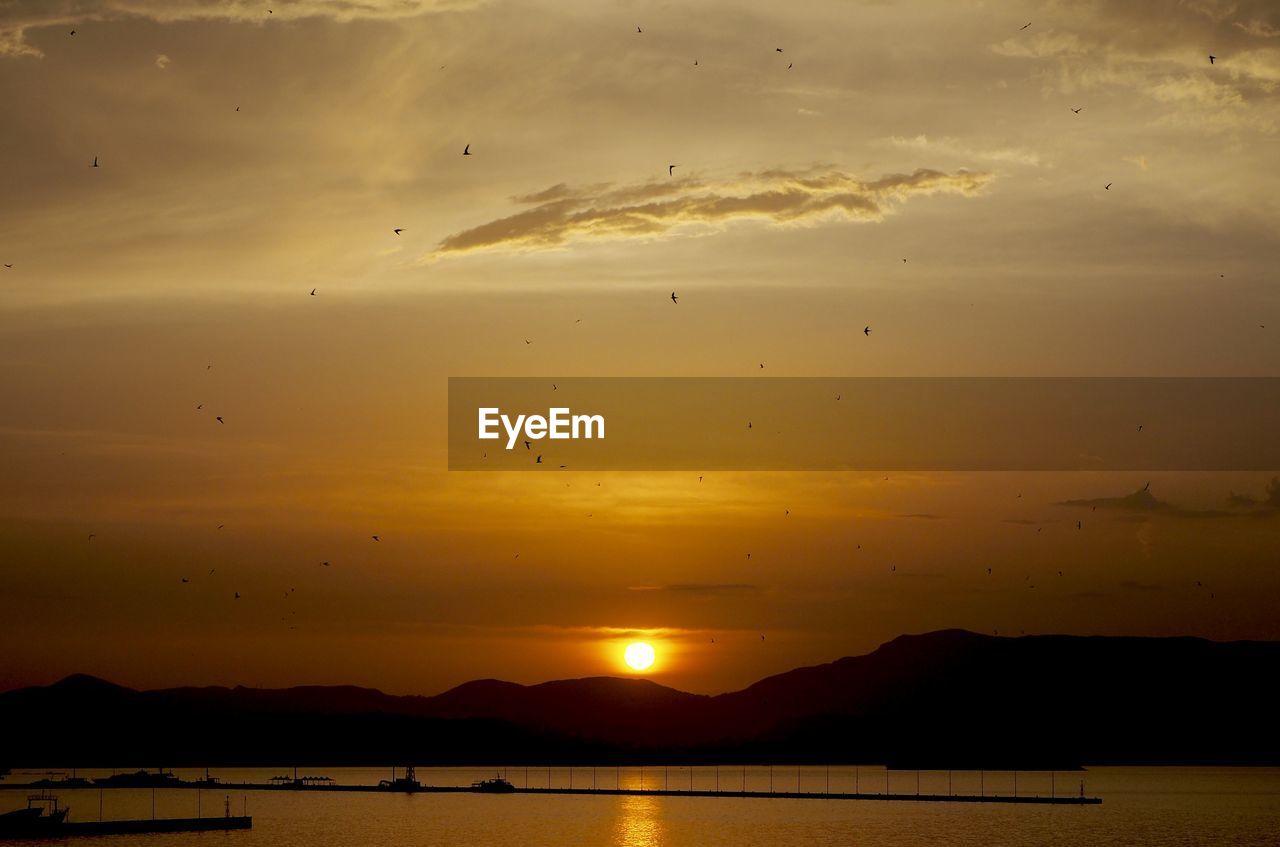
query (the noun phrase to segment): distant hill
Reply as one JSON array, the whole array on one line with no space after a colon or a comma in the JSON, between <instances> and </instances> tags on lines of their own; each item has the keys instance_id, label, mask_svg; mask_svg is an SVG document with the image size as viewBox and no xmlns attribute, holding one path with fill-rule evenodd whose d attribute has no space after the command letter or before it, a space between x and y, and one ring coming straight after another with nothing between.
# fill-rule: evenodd
<instances>
[{"instance_id":1,"label":"distant hill","mask_svg":"<svg viewBox=\"0 0 1280 847\"><path fill-rule=\"evenodd\" d=\"M1077 764L1146 763L1280 764L1280 735L1274 715L1280 668L1280 642L1212 642L1200 639L1045 636L1002 638L951 630L899 637L868 654L770 676L741 691L714 696L689 694L642 679L588 678L526 686L494 680L472 681L435 696L395 696L352 686L312 686L281 689L190 687L139 692L80 674L54 684L0 693L0 719L8 731L1 753L5 766L194 766L228 764L451 764L608 762L879 762L904 767L1066 767Z\"/></svg>"}]
</instances>

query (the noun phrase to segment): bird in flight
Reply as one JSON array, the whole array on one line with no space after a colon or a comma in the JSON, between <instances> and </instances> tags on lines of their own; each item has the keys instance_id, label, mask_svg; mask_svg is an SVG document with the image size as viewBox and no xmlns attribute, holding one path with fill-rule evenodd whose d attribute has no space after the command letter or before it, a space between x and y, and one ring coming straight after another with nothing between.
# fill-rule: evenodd
<instances>
[{"instance_id":1,"label":"bird in flight","mask_svg":"<svg viewBox=\"0 0 1280 847\"><path fill-rule=\"evenodd\" d=\"M749 421L747 425L748 430L749 429L752 429L753 427L751 422Z\"/></svg>"},{"instance_id":2,"label":"bird in flight","mask_svg":"<svg viewBox=\"0 0 1280 847\"><path fill-rule=\"evenodd\" d=\"M13 264L9 263L5 263L4 266L5 268L9 268L9 269L13 268Z\"/></svg>"},{"instance_id":3,"label":"bird in flight","mask_svg":"<svg viewBox=\"0 0 1280 847\"><path fill-rule=\"evenodd\" d=\"M783 51L783 49L779 47L780 48L775 48L776 52L782 53Z\"/></svg>"},{"instance_id":4,"label":"bird in flight","mask_svg":"<svg viewBox=\"0 0 1280 847\"><path fill-rule=\"evenodd\" d=\"M527 440L523 442L526 447L527 450L531 450L531 442Z\"/></svg>"},{"instance_id":5,"label":"bird in flight","mask_svg":"<svg viewBox=\"0 0 1280 847\"><path fill-rule=\"evenodd\" d=\"M313 288L310 292L310 296L315 296L317 288Z\"/></svg>"},{"instance_id":6,"label":"bird in flight","mask_svg":"<svg viewBox=\"0 0 1280 847\"><path fill-rule=\"evenodd\" d=\"M793 63L789 63L787 67L788 70L792 68L793 67Z\"/></svg>"},{"instance_id":7,"label":"bird in flight","mask_svg":"<svg viewBox=\"0 0 1280 847\"><path fill-rule=\"evenodd\" d=\"M1077 530L1081 530L1082 528L1082 522L1078 520L1077 523Z\"/></svg>"},{"instance_id":8,"label":"bird in flight","mask_svg":"<svg viewBox=\"0 0 1280 847\"><path fill-rule=\"evenodd\" d=\"M1140 432L1143 430L1143 424L1142 426L1141 424L1137 426L1137 431Z\"/></svg>"},{"instance_id":9,"label":"bird in flight","mask_svg":"<svg viewBox=\"0 0 1280 847\"><path fill-rule=\"evenodd\" d=\"M540 453L536 458L536 459L535 463L540 464L542 463L542 456Z\"/></svg>"},{"instance_id":10,"label":"bird in flight","mask_svg":"<svg viewBox=\"0 0 1280 847\"><path fill-rule=\"evenodd\" d=\"M237 590L235 593L234 591L234 599L239 600L241 597L240 593Z\"/></svg>"},{"instance_id":11,"label":"bird in flight","mask_svg":"<svg viewBox=\"0 0 1280 847\"><path fill-rule=\"evenodd\" d=\"M1215 55L1210 54L1208 57L1209 61L1211 65L1215 63L1216 57Z\"/></svg>"},{"instance_id":12,"label":"bird in flight","mask_svg":"<svg viewBox=\"0 0 1280 847\"><path fill-rule=\"evenodd\" d=\"M871 332L869 325L865 326L863 331L865 336L869 336Z\"/></svg>"},{"instance_id":13,"label":"bird in flight","mask_svg":"<svg viewBox=\"0 0 1280 847\"><path fill-rule=\"evenodd\" d=\"M1032 22L1028 22L1028 23L1021 27L1019 31L1022 31L1028 28L1032 25Z\"/></svg>"},{"instance_id":14,"label":"bird in flight","mask_svg":"<svg viewBox=\"0 0 1280 847\"><path fill-rule=\"evenodd\" d=\"M527 345L531 345L531 341L527 339L525 339L524 342Z\"/></svg>"},{"instance_id":15,"label":"bird in flight","mask_svg":"<svg viewBox=\"0 0 1280 847\"><path fill-rule=\"evenodd\" d=\"M673 291L670 296L673 303L678 304L678 298L677 294Z\"/></svg>"},{"instance_id":16,"label":"bird in flight","mask_svg":"<svg viewBox=\"0 0 1280 847\"><path fill-rule=\"evenodd\" d=\"M91 542L96 536L96 534L91 533L88 538Z\"/></svg>"},{"instance_id":17,"label":"bird in flight","mask_svg":"<svg viewBox=\"0 0 1280 847\"><path fill-rule=\"evenodd\" d=\"M669 164L668 168L669 170L669 176L673 175L673 170L676 165L674 164Z\"/></svg>"},{"instance_id":18,"label":"bird in flight","mask_svg":"<svg viewBox=\"0 0 1280 847\"><path fill-rule=\"evenodd\" d=\"M393 230L394 234L399 235L402 233L403 229L401 228L396 228Z\"/></svg>"},{"instance_id":19,"label":"bird in flight","mask_svg":"<svg viewBox=\"0 0 1280 847\"><path fill-rule=\"evenodd\" d=\"M235 111L238 112L240 111L240 107L238 105L235 107Z\"/></svg>"},{"instance_id":20,"label":"bird in flight","mask_svg":"<svg viewBox=\"0 0 1280 847\"><path fill-rule=\"evenodd\" d=\"M380 542L380 537L377 535L372 535L371 538L376 542Z\"/></svg>"},{"instance_id":21,"label":"bird in flight","mask_svg":"<svg viewBox=\"0 0 1280 847\"><path fill-rule=\"evenodd\" d=\"M76 30L71 30L69 34L70 36L74 36L76 34Z\"/></svg>"},{"instance_id":22,"label":"bird in flight","mask_svg":"<svg viewBox=\"0 0 1280 847\"><path fill-rule=\"evenodd\" d=\"M1104 186L1104 190L1109 190L1113 183L1108 183Z\"/></svg>"},{"instance_id":23,"label":"bird in flight","mask_svg":"<svg viewBox=\"0 0 1280 847\"><path fill-rule=\"evenodd\" d=\"M642 33L642 30L640 26L637 26L637 33Z\"/></svg>"},{"instance_id":24,"label":"bird in flight","mask_svg":"<svg viewBox=\"0 0 1280 847\"><path fill-rule=\"evenodd\" d=\"M181 577L181 582L185 584L189 583L189 579L186 577Z\"/></svg>"},{"instance_id":25,"label":"bird in flight","mask_svg":"<svg viewBox=\"0 0 1280 847\"><path fill-rule=\"evenodd\" d=\"M92 163L91 167L95 168L99 168L99 163L98 158L99 157L95 156Z\"/></svg>"},{"instance_id":26,"label":"bird in flight","mask_svg":"<svg viewBox=\"0 0 1280 847\"><path fill-rule=\"evenodd\" d=\"M1143 489L1144 492L1149 492L1150 484L1152 483L1148 482L1147 482Z\"/></svg>"},{"instance_id":27,"label":"bird in flight","mask_svg":"<svg viewBox=\"0 0 1280 847\"><path fill-rule=\"evenodd\" d=\"M221 424L225 424L225 422L221 416L216 416L216 420Z\"/></svg>"},{"instance_id":28,"label":"bird in flight","mask_svg":"<svg viewBox=\"0 0 1280 847\"><path fill-rule=\"evenodd\" d=\"M330 566L330 562L326 561L322 561L320 566L328 567Z\"/></svg>"},{"instance_id":29,"label":"bird in flight","mask_svg":"<svg viewBox=\"0 0 1280 847\"><path fill-rule=\"evenodd\" d=\"M197 410L201 410L203 408L203 404L202 403L197 405Z\"/></svg>"},{"instance_id":30,"label":"bird in flight","mask_svg":"<svg viewBox=\"0 0 1280 847\"><path fill-rule=\"evenodd\" d=\"M467 144L466 146L465 144L463 155L467 156L471 155L469 151L469 144Z\"/></svg>"},{"instance_id":31,"label":"bird in flight","mask_svg":"<svg viewBox=\"0 0 1280 847\"><path fill-rule=\"evenodd\" d=\"M1076 114L1078 114L1082 111L1083 107L1079 107L1081 108L1072 108L1071 111Z\"/></svg>"}]
</instances>

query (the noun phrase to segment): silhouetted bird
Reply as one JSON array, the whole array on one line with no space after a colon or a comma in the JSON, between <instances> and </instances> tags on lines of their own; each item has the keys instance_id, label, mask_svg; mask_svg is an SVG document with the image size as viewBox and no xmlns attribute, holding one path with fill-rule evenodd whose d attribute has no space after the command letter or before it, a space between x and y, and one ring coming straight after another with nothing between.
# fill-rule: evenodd
<instances>
[{"instance_id":1,"label":"silhouetted bird","mask_svg":"<svg viewBox=\"0 0 1280 847\"><path fill-rule=\"evenodd\" d=\"M315 296L317 288L313 288L310 292L310 296Z\"/></svg>"},{"instance_id":2,"label":"silhouetted bird","mask_svg":"<svg viewBox=\"0 0 1280 847\"><path fill-rule=\"evenodd\" d=\"M238 112L240 111L240 107L238 105L235 107L235 111Z\"/></svg>"},{"instance_id":3,"label":"silhouetted bird","mask_svg":"<svg viewBox=\"0 0 1280 847\"><path fill-rule=\"evenodd\" d=\"M541 464L542 462L542 456L540 453L536 458L536 462L534 463Z\"/></svg>"},{"instance_id":4,"label":"silhouetted bird","mask_svg":"<svg viewBox=\"0 0 1280 847\"><path fill-rule=\"evenodd\" d=\"M88 538L91 542L96 536L96 534L90 533L92 534L89 534Z\"/></svg>"},{"instance_id":5,"label":"silhouetted bird","mask_svg":"<svg viewBox=\"0 0 1280 847\"><path fill-rule=\"evenodd\" d=\"M531 450L531 442L527 440L526 439L523 443L527 450Z\"/></svg>"},{"instance_id":6,"label":"silhouetted bird","mask_svg":"<svg viewBox=\"0 0 1280 847\"><path fill-rule=\"evenodd\" d=\"M787 67L787 69L791 69L793 67L793 63L789 63Z\"/></svg>"},{"instance_id":7,"label":"silhouetted bird","mask_svg":"<svg viewBox=\"0 0 1280 847\"><path fill-rule=\"evenodd\" d=\"M1109 190L1111 186L1114 183L1108 183L1104 186L1104 190Z\"/></svg>"},{"instance_id":8,"label":"silhouetted bird","mask_svg":"<svg viewBox=\"0 0 1280 847\"><path fill-rule=\"evenodd\" d=\"M637 33L642 33L642 30L640 26L637 26L637 30L636 28Z\"/></svg>"},{"instance_id":9,"label":"silhouetted bird","mask_svg":"<svg viewBox=\"0 0 1280 847\"><path fill-rule=\"evenodd\" d=\"M203 404L198 404L196 408L198 409L196 410L202 410L203 406Z\"/></svg>"},{"instance_id":10,"label":"silhouetted bird","mask_svg":"<svg viewBox=\"0 0 1280 847\"><path fill-rule=\"evenodd\" d=\"M679 299L676 293L673 291L670 296L671 301L677 305Z\"/></svg>"},{"instance_id":11,"label":"silhouetted bird","mask_svg":"<svg viewBox=\"0 0 1280 847\"><path fill-rule=\"evenodd\" d=\"M673 170L676 165L674 164L669 164L668 169L669 167L669 176L673 174Z\"/></svg>"},{"instance_id":12,"label":"silhouetted bird","mask_svg":"<svg viewBox=\"0 0 1280 847\"><path fill-rule=\"evenodd\" d=\"M1149 492L1150 484L1152 483L1148 482L1147 482L1143 489L1144 492Z\"/></svg>"},{"instance_id":13,"label":"silhouetted bird","mask_svg":"<svg viewBox=\"0 0 1280 847\"><path fill-rule=\"evenodd\" d=\"M1081 521L1077 521L1077 528L1078 530L1082 529L1082 523Z\"/></svg>"},{"instance_id":14,"label":"silhouetted bird","mask_svg":"<svg viewBox=\"0 0 1280 847\"><path fill-rule=\"evenodd\" d=\"M401 228L397 228L393 230L394 234L399 235L402 233L403 229Z\"/></svg>"},{"instance_id":15,"label":"silhouetted bird","mask_svg":"<svg viewBox=\"0 0 1280 847\"><path fill-rule=\"evenodd\" d=\"M221 416L216 416L216 420L221 424L225 424L225 422Z\"/></svg>"},{"instance_id":16,"label":"silhouetted bird","mask_svg":"<svg viewBox=\"0 0 1280 847\"><path fill-rule=\"evenodd\" d=\"M326 561L322 561L320 564L325 567L329 567L330 566L330 562Z\"/></svg>"},{"instance_id":17,"label":"silhouetted bird","mask_svg":"<svg viewBox=\"0 0 1280 847\"><path fill-rule=\"evenodd\" d=\"M4 266L6 268L13 268L13 264L9 263L5 263Z\"/></svg>"},{"instance_id":18,"label":"silhouetted bird","mask_svg":"<svg viewBox=\"0 0 1280 847\"><path fill-rule=\"evenodd\" d=\"M783 48L778 47L780 48L775 48L776 52L782 53L783 52Z\"/></svg>"},{"instance_id":19,"label":"silhouetted bird","mask_svg":"<svg viewBox=\"0 0 1280 847\"><path fill-rule=\"evenodd\" d=\"M1083 106L1079 108L1072 108L1071 111L1076 114L1079 114L1082 110Z\"/></svg>"},{"instance_id":20,"label":"silhouetted bird","mask_svg":"<svg viewBox=\"0 0 1280 847\"><path fill-rule=\"evenodd\" d=\"M1028 23L1021 27L1019 31L1022 31L1028 28L1032 25L1032 22L1028 22Z\"/></svg>"},{"instance_id":21,"label":"silhouetted bird","mask_svg":"<svg viewBox=\"0 0 1280 847\"><path fill-rule=\"evenodd\" d=\"M76 30L72 30L69 32L69 36L73 36L76 34Z\"/></svg>"},{"instance_id":22,"label":"silhouetted bird","mask_svg":"<svg viewBox=\"0 0 1280 847\"><path fill-rule=\"evenodd\" d=\"M1216 59L1215 55L1209 54L1208 59L1211 65L1215 63Z\"/></svg>"},{"instance_id":23,"label":"silhouetted bird","mask_svg":"<svg viewBox=\"0 0 1280 847\"><path fill-rule=\"evenodd\" d=\"M1138 425L1137 427L1137 431L1140 432L1143 430L1143 425Z\"/></svg>"},{"instance_id":24,"label":"silhouetted bird","mask_svg":"<svg viewBox=\"0 0 1280 847\"><path fill-rule=\"evenodd\" d=\"M185 584L189 583L189 579L187 577L183 577L182 579L181 577L181 582Z\"/></svg>"},{"instance_id":25,"label":"silhouetted bird","mask_svg":"<svg viewBox=\"0 0 1280 847\"><path fill-rule=\"evenodd\" d=\"M863 331L864 335L868 336L871 332L869 325L865 326Z\"/></svg>"},{"instance_id":26,"label":"silhouetted bird","mask_svg":"<svg viewBox=\"0 0 1280 847\"><path fill-rule=\"evenodd\" d=\"M469 144L467 144L466 146L465 144L463 155L467 156L471 155L469 151Z\"/></svg>"},{"instance_id":27,"label":"silhouetted bird","mask_svg":"<svg viewBox=\"0 0 1280 847\"><path fill-rule=\"evenodd\" d=\"M993 568L989 567L985 570L987 571L987 575L990 576L992 573L992 569Z\"/></svg>"},{"instance_id":28,"label":"silhouetted bird","mask_svg":"<svg viewBox=\"0 0 1280 847\"><path fill-rule=\"evenodd\" d=\"M99 163L98 158L99 157L95 156L91 167L95 168L99 168Z\"/></svg>"},{"instance_id":29,"label":"silhouetted bird","mask_svg":"<svg viewBox=\"0 0 1280 847\"><path fill-rule=\"evenodd\" d=\"M377 535L372 535L371 537L375 542L379 542L381 538Z\"/></svg>"},{"instance_id":30,"label":"silhouetted bird","mask_svg":"<svg viewBox=\"0 0 1280 847\"><path fill-rule=\"evenodd\" d=\"M752 423L749 421L747 425L748 430L749 429L752 429Z\"/></svg>"},{"instance_id":31,"label":"silhouetted bird","mask_svg":"<svg viewBox=\"0 0 1280 847\"><path fill-rule=\"evenodd\" d=\"M241 597L240 593L237 590L235 593L234 591L234 599L239 600Z\"/></svg>"}]
</instances>

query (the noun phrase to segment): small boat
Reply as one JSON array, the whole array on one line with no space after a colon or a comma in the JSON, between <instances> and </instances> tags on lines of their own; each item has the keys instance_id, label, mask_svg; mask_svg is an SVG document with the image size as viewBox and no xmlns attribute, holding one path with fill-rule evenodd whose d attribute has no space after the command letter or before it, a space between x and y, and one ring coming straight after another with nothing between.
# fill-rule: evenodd
<instances>
[{"instance_id":1,"label":"small boat","mask_svg":"<svg viewBox=\"0 0 1280 847\"><path fill-rule=\"evenodd\" d=\"M60 806L57 797L45 793L27 796L27 808L11 811L0 815L0 838L39 835L46 833L54 834L64 822L69 810Z\"/></svg>"},{"instance_id":2,"label":"small boat","mask_svg":"<svg viewBox=\"0 0 1280 847\"><path fill-rule=\"evenodd\" d=\"M511 783L502 777L498 776L493 778L487 779L472 783L472 789L477 792L482 793L513 793L516 789Z\"/></svg>"}]
</instances>

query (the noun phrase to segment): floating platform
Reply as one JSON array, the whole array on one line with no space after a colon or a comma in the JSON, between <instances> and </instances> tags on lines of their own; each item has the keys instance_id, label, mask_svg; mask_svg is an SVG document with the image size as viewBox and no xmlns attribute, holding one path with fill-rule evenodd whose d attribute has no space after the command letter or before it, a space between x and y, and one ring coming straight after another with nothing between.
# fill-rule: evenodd
<instances>
[{"instance_id":1,"label":"floating platform","mask_svg":"<svg viewBox=\"0 0 1280 847\"><path fill-rule=\"evenodd\" d=\"M88 836L237 830L251 829L253 819L248 816L226 817L172 818L70 822L66 821L57 822L40 820L29 826L0 832L0 839L21 839L25 840L48 839L58 839L76 836Z\"/></svg>"}]
</instances>

